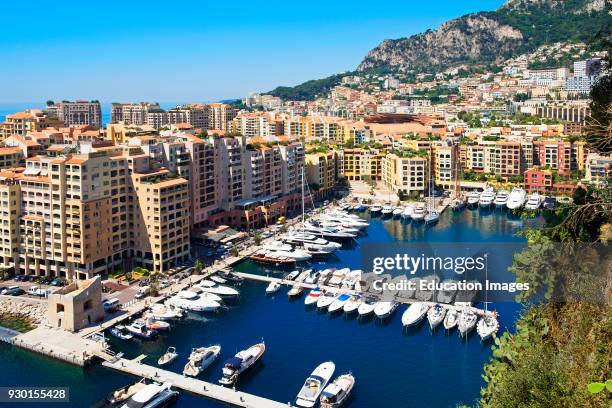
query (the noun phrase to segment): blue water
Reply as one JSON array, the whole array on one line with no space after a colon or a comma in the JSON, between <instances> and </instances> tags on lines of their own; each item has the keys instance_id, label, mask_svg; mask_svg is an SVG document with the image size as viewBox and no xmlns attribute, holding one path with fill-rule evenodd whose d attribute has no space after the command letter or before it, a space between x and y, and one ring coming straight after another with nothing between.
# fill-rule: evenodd
<instances>
[{"instance_id":1,"label":"blue water","mask_svg":"<svg viewBox=\"0 0 612 408\"><path fill-rule=\"evenodd\" d=\"M265 283L246 282L240 287L241 298L218 315L193 315L174 325L170 333L152 342L127 343L111 338L113 349L124 352L127 357L135 357L143 353L149 355L144 362L153 364L169 345L176 346L180 356L168 369L180 372L191 347L219 343L223 346L221 358L202 375L200 379L215 382L219 379L222 361L245 347L265 339L267 350L260 365L240 379L238 389L284 402L293 401L305 377L322 361L333 360L336 364L336 375L351 371L358 380L348 407L448 407L463 403L470 404L476 401L483 383L481 376L483 365L490 356L490 344L482 344L476 334L461 342L455 330L448 335L441 329L432 334L426 324L403 333L401 322L402 306L388 321L360 321L340 315L330 316L305 307L302 299L289 301L284 287L275 297L265 297ZM432 228L403 223L399 220L372 219L367 235L361 238L355 247L338 251L338 258L328 263L314 266L320 269L328 265L360 267L360 245L366 242L424 241L453 242L523 242L516 234L526 221L509 218L505 213L484 212L477 210L443 214L439 224ZM134 379L98 366L84 370L3 345L0 349L0 385L70 385L72 406L84 407L100 399L110 391ZM500 313L501 330L511 328L521 309L515 303L499 303L494 305ZM176 407L213 407L221 405L182 393ZM261 273L271 272L246 261L236 267L240 270Z\"/></svg>"}]
</instances>

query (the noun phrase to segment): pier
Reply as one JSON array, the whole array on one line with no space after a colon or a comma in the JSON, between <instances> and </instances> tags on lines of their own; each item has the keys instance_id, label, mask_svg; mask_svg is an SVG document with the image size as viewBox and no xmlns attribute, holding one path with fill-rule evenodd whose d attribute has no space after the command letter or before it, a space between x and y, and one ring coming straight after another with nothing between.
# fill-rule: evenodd
<instances>
[{"instance_id":1,"label":"pier","mask_svg":"<svg viewBox=\"0 0 612 408\"><path fill-rule=\"evenodd\" d=\"M282 403L233 389L199 380L195 378L185 376L145 364L143 364L137 360L130 360L122 358L109 359L101 364L106 367L139 377L143 377L161 383L167 382L171 383L173 387L178 388L190 393L223 403L238 407L261 408L284 408L291 407L291 403Z\"/></svg>"}]
</instances>

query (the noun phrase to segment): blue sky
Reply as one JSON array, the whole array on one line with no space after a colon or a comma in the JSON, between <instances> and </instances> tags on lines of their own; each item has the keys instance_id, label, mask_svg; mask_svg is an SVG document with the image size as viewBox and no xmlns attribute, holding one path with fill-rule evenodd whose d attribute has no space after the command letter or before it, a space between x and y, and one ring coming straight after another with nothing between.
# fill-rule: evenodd
<instances>
[{"instance_id":1,"label":"blue sky","mask_svg":"<svg viewBox=\"0 0 612 408\"><path fill-rule=\"evenodd\" d=\"M13 1L0 5L4 21L0 26L0 102L30 102L51 99L98 99L105 102L139 100L183 102L209 101L243 96L252 91L267 91L278 85L294 85L306 80L354 69L366 53L383 39L405 37L437 26L448 19L472 12L497 8L504 0L345 1L341 0L219 2L183 0L175 2L167 1L112 0L87 2L68 0L54 2L31 0L25 3Z\"/></svg>"}]
</instances>

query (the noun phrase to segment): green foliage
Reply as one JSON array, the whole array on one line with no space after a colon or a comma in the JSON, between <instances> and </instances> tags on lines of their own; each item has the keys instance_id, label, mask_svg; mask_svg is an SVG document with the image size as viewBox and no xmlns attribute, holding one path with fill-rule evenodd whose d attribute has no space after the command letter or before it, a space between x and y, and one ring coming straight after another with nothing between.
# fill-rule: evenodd
<instances>
[{"instance_id":1,"label":"green foliage","mask_svg":"<svg viewBox=\"0 0 612 408\"><path fill-rule=\"evenodd\" d=\"M337 74L325 78L307 81L294 87L280 86L269 92L268 94L279 97L286 100L313 100L317 97L321 97L327 95L332 88L340 84L342 77L351 74Z\"/></svg>"},{"instance_id":2,"label":"green foliage","mask_svg":"<svg viewBox=\"0 0 612 408\"><path fill-rule=\"evenodd\" d=\"M203 267L203 264L200 259L196 259L196 260L194 263L194 274L196 275L200 275L202 271Z\"/></svg>"}]
</instances>

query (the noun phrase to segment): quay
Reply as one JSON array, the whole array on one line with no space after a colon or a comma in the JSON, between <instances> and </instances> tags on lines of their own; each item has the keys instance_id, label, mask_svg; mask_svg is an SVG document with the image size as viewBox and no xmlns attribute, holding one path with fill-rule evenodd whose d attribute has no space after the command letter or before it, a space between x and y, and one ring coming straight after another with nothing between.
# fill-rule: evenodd
<instances>
[{"instance_id":1,"label":"quay","mask_svg":"<svg viewBox=\"0 0 612 408\"><path fill-rule=\"evenodd\" d=\"M132 360L121 358L110 358L101 364L106 367L139 377L143 377L161 383L167 382L171 383L173 387L181 389L187 392L213 400L234 406L240 407L259 408L284 408L291 407L290 403L282 403L233 389L210 383L144 364L137 360Z\"/></svg>"}]
</instances>

